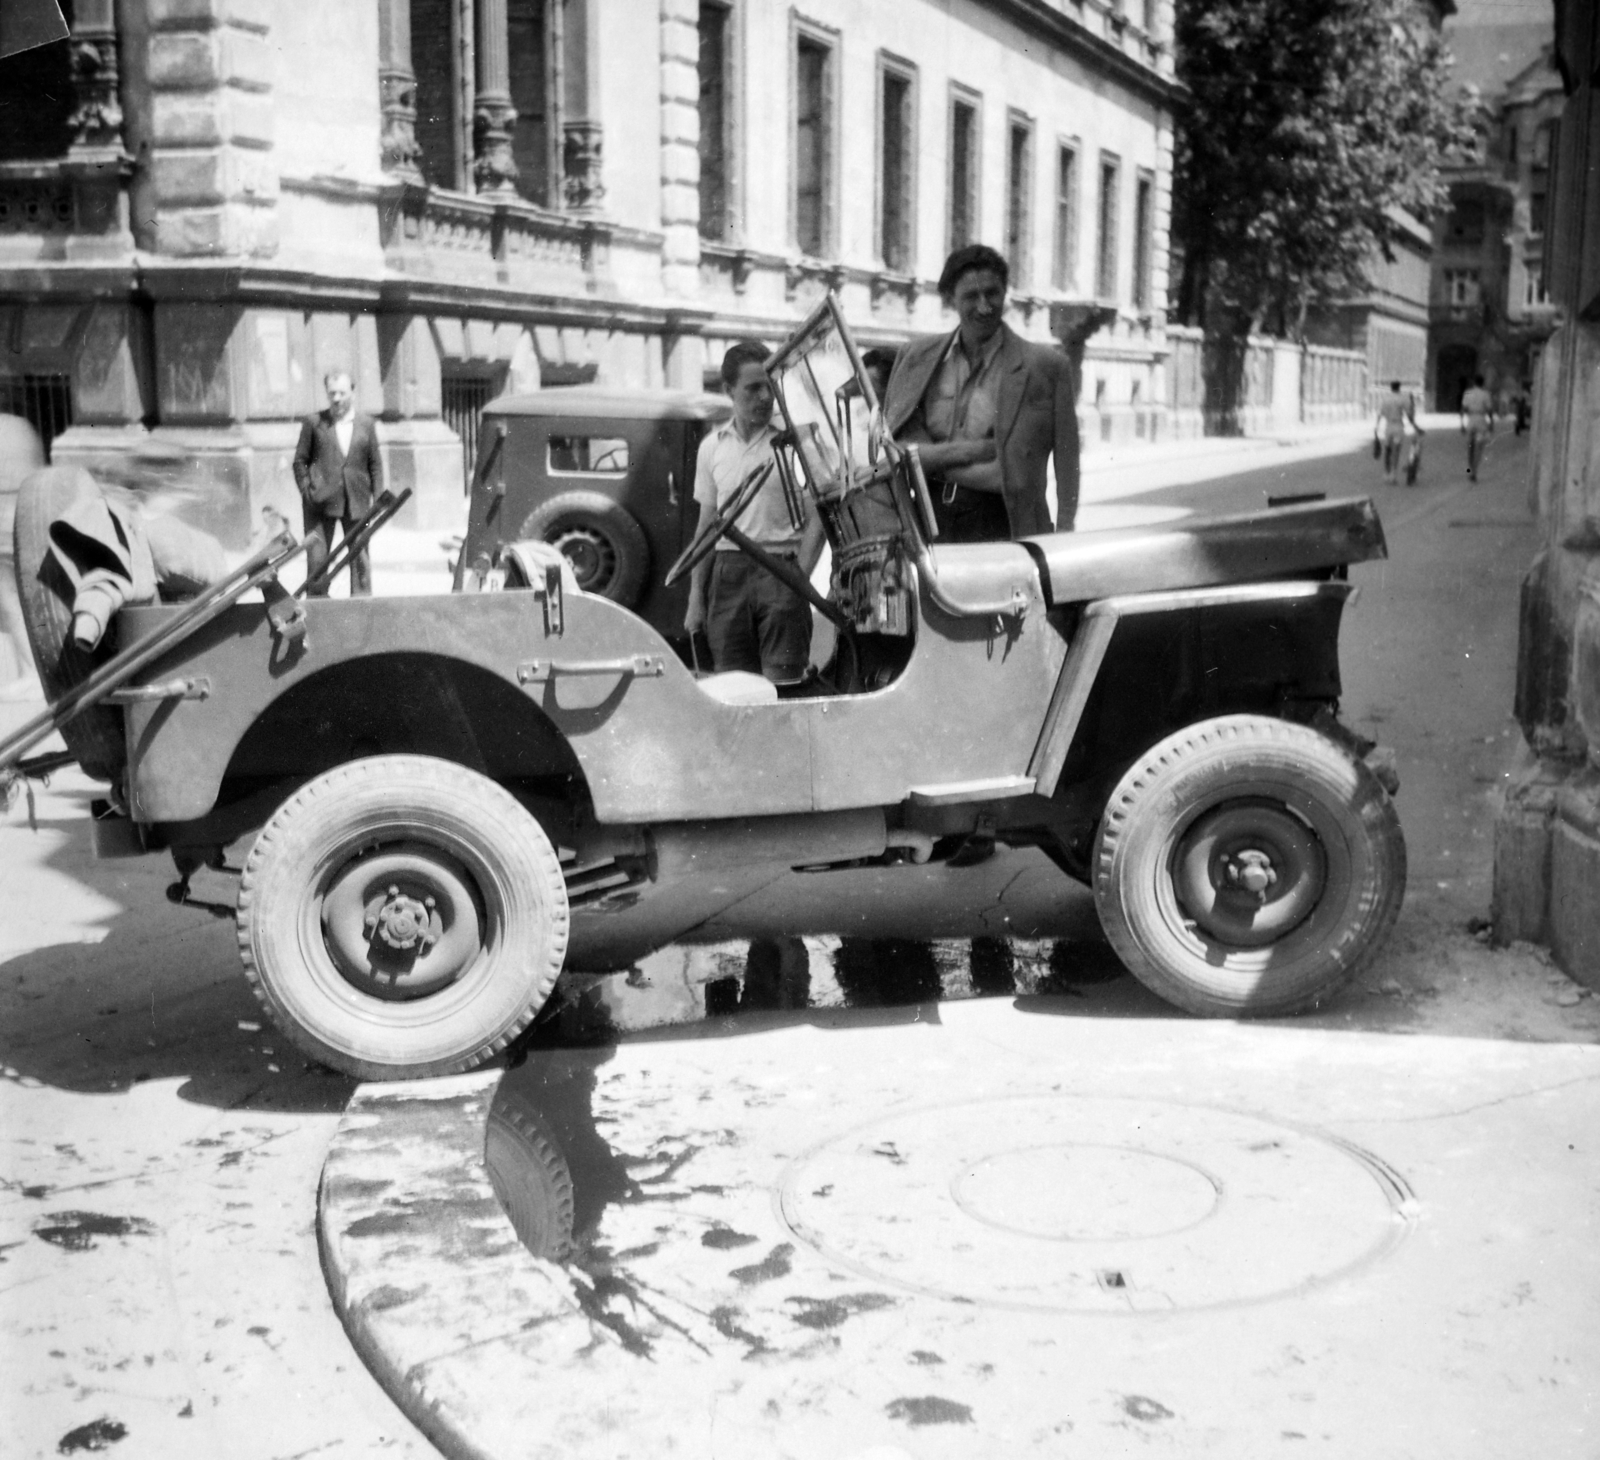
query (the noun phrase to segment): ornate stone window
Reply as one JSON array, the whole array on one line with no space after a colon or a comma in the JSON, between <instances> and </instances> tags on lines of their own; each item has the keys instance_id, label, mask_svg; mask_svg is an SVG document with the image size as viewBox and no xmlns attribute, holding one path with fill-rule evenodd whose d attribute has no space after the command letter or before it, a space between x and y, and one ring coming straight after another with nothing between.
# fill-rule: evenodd
<instances>
[{"instance_id":1,"label":"ornate stone window","mask_svg":"<svg viewBox=\"0 0 1600 1460\"><path fill-rule=\"evenodd\" d=\"M602 131L598 113L599 0L381 0L381 80L384 112L383 159L386 170L409 182L424 182L436 188L527 201L552 210L592 212L602 200Z\"/></svg>"}]
</instances>

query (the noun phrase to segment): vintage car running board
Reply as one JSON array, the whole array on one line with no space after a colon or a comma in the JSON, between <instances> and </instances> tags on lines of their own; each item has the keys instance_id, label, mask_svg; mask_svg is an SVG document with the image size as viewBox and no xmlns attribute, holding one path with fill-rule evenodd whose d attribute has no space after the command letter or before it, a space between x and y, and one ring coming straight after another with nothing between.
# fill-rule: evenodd
<instances>
[{"instance_id":1,"label":"vintage car running board","mask_svg":"<svg viewBox=\"0 0 1600 1460\"><path fill-rule=\"evenodd\" d=\"M1048 796L1056 785L1117 626L1125 616L1264 602L1288 602L1333 597L1349 603L1360 590L1346 582L1278 581L1128 595L1105 599L1088 605L1071 644L1029 766L1029 774Z\"/></svg>"}]
</instances>

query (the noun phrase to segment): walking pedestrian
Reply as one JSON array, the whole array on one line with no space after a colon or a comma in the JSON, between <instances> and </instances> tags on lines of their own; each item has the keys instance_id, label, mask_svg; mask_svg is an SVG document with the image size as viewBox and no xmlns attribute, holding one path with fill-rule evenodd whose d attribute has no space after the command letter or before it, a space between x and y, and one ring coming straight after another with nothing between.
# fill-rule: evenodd
<instances>
[{"instance_id":1,"label":"walking pedestrian","mask_svg":"<svg viewBox=\"0 0 1600 1460\"><path fill-rule=\"evenodd\" d=\"M307 544L306 567L308 580L321 572L331 554L336 523L347 539L383 487L381 462L373 418L354 409L354 384L349 372L331 371L324 377L329 407L304 418L293 462L295 480L301 494ZM370 556L364 548L349 563L352 597L371 594ZM323 585L314 596L327 596L328 585Z\"/></svg>"},{"instance_id":2,"label":"walking pedestrian","mask_svg":"<svg viewBox=\"0 0 1600 1460\"><path fill-rule=\"evenodd\" d=\"M800 682L808 669L812 628L811 606L795 591L725 537L692 573L684 628L692 635L704 628L710 646L714 670L758 672L780 686ZM701 508L699 531L704 529L753 472L774 461L773 390L765 369L766 349L753 341L735 343L724 355L720 376L733 404L733 416L700 442L693 495ZM808 578L820 557L824 537L820 518L808 494L806 522L797 527L792 520L779 476L774 469L737 525L744 535L776 557L788 559Z\"/></svg>"},{"instance_id":3,"label":"walking pedestrian","mask_svg":"<svg viewBox=\"0 0 1600 1460\"><path fill-rule=\"evenodd\" d=\"M1389 394L1380 401L1374 435L1381 449L1385 483L1396 484L1402 460L1407 421L1415 428L1415 398L1402 394L1402 382L1394 379L1391 383Z\"/></svg>"},{"instance_id":4,"label":"walking pedestrian","mask_svg":"<svg viewBox=\"0 0 1600 1460\"><path fill-rule=\"evenodd\" d=\"M1473 386L1463 393L1460 410L1461 431L1467 436L1467 477L1475 482L1485 449L1494 434L1495 412L1492 398L1485 388L1484 377L1480 374L1475 377Z\"/></svg>"}]
</instances>

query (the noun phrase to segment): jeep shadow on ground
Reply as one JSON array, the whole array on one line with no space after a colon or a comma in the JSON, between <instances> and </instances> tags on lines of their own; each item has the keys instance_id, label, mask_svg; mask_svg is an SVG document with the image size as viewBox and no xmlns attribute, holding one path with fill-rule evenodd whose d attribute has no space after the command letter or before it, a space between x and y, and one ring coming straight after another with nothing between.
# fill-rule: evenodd
<instances>
[{"instance_id":1,"label":"jeep shadow on ground","mask_svg":"<svg viewBox=\"0 0 1600 1460\"><path fill-rule=\"evenodd\" d=\"M240 968L231 910L225 919L202 907L174 905L166 894L178 876L166 854L97 862L92 851L89 802L104 790L74 777L39 793L35 832L30 832L25 808L17 807L0 827L0 846L14 896L26 865L29 885L64 879L75 885L32 911L42 936L62 939L0 960L0 1059L6 1078L82 1093L120 1093L147 1081L181 1079L180 1099L221 1109L329 1114L343 1109L357 1083L308 1060L280 1034L251 993ZM199 899L231 907L235 878L209 871L195 878L192 893ZM12 944L26 937L30 910L8 899L7 930Z\"/></svg>"}]
</instances>

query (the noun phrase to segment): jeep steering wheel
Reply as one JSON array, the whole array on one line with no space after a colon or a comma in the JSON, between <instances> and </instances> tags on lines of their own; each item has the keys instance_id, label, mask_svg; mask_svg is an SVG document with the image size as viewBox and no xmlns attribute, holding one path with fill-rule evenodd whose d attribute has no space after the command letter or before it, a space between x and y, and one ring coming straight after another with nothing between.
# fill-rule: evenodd
<instances>
[{"instance_id":1,"label":"jeep steering wheel","mask_svg":"<svg viewBox=\"0 0 1600 1460\"><path fill-rule=\"evenodd\" d=\"M670 587L700 564L712 551L716 544L749 508L775 468L775 462L770 459L762 465L753 469L736 490L734 494L696 534L693 540L673 564L664 579L664 586Z\"/></svg>"}]
</instances>

